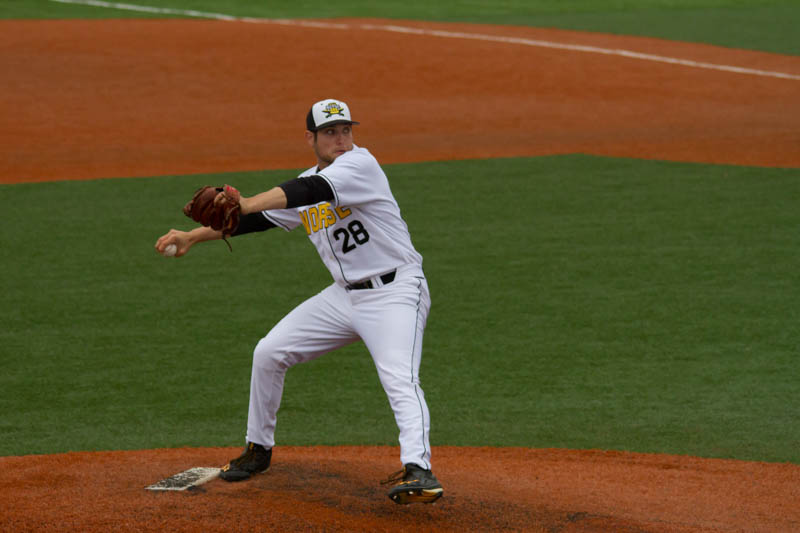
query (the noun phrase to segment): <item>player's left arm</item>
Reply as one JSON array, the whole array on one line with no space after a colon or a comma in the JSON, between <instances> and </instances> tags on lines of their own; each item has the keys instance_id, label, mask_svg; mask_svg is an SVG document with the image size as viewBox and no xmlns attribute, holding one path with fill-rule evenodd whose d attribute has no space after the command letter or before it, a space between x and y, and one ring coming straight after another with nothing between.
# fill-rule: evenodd
<instances>
[{"instance_id":1,"label":"player's left arm","mask_svg":"<svg viewBox=\"0 0 800 533\"><path fill-rule=\"evenodd\" d=\"M192 200L184 209L185 214L205 226L217 225L218 230L225 226L227 231L219 234L221 239L225 235L236 236L254 232L261 232L275 227L275 223L265 215L265 211L312 205L320 202L332 200L334 193L327 181L319 176L314 176L292 179L269 190L249 198L243 196L234 188L227 185L221 188L204 187L197 192ZM222 217L222 211L235 210L235 219L228 224L228 216Z\"/></svg>"},{"instance_id":2,"label":"player's left arm","mask_svg":"<svg viewBox=\"0 0 800 533\"><path fill-rule=\"evenodd\" d=\"M311 205L324 201L331 201L334 197L333 191L325 179L316 175L292 179L269 190L249 198L240 197L241 214L246 215L268 210L281 209Z\"/></svg>"},{"instance_id":3,"label":"player's left arm","mask_svg":"<svg viewBox=\"0 0 800 533\"><path fill-rule=\"evenodd\" d=\"M285 209L288 205L288 200L286 194L280 186L278 186L266 191L251 197L246 197L242 196L240 199L241 213L245 215L256 213L267 210Z\"/></svg>"}]
</instances>

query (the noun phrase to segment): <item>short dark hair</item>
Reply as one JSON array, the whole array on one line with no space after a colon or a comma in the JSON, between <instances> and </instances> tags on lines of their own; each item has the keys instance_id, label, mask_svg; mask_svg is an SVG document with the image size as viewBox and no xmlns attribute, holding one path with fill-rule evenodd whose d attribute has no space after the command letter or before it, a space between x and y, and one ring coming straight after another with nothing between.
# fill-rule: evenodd
<instances>
[{"instance_id":1,"label":"short dark hair","mask_svg":"<svg viewBox=\"0 0 800 533\"><path fill-rule=\"evenodd\" d=\"M317 129L314 122L312 110L309 110L308 115L307 113L306 124L307 130L311 131L315 133L315 139L316 137L316 133Z\"/></svg>"}]
</instances>

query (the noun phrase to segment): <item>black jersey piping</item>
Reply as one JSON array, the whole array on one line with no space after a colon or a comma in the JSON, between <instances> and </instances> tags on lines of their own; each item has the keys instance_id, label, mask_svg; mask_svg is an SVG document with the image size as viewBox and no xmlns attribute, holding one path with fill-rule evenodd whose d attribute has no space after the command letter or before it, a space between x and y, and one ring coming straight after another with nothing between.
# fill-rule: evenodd
<instances>
[{"instance_id":1,"label":"black jersey piping","mask_svg":"<svg viewBox=\"0 0 800 533\"><path fill-rule=\"evenodd\" d=\"M325 228L326 238L328 242L333 256L336 260L341 272L343 280L348 284L351 282L347 278L345 274L340 260L337 255L330 239L329 231L329 227L327 225ZM318 171L316 175L317 175L324 179L328 183L332 190L334 195L334 205L339 207L339 198L336 189L331 181L328 177Z\"/></svg>"},{"instance_id":2,"label":"black jersey piping","mask_svg":"<svg viewBox=\"0 0 800 533\"><path fill-rule=\"evenodd\" d=\"M267 212L266 211L262 211L263 216L273 223L277 226L287 231L291 230L286 226L278 221L273 217L269 216Z\"/></svg>"},{"instance_id":3,"label":"black jersey piping","mask_svg":"<svg viewBox=\"0 0 800 533\"><path fill-rule=\"evenodd\" d=\"M336 260L339 267L344 281L348 284L350 283L345 274L341 263L337 255L330 239L329 232L329 227L326 226L325 231L327 240L329 244L332 254Z\"/></svg>"},{"instance_id":4,"label":"black jersey piping","mask_svg":"<svg viewBox=\"0 0 800 533\"><path fill-rule=\"evenodd\" d=\"M416 317L414 326L415 330L414 338L412 343L411 352L411 381L414 386L414 390L419 404L422 427L422 435L423 455L427 455L428 450L425 444L425 419L423 403L419 396L419 387L414 381L414 357L418 331L419 331L418 324L421 301L421 292L422 278L418 278L418 290L419 294L418 299ZM431 465L421 465L426 467L429 469Z\"/></svg>"},{"instance_id":5,"label":"black jersey piping","mask_svg":"<svg viewBox=\"0 0 800 533\"><path fill-rule=\"evenodd\" d=\"M334 196L334 205L339 206L339 197L335 187L329 178L323 174L319 172L315 175L317 175L324 179L328 184L333 192Z\"/></svg>"}]
</instances>

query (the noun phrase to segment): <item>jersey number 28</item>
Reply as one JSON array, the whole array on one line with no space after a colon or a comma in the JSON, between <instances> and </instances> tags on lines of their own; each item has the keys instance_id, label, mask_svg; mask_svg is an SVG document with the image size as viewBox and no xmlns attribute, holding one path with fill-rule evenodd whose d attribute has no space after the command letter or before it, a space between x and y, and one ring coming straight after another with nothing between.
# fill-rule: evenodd
<instances>
[{"instance_id":1,"label":"jersey number 28","mask_svg":"<svg viewBox=\"0 0 800 533\"><path fill-rule=\"evenodd\" d=\"M336 241L343 239L343 243L342 250L345 254L355 249L358 245L362 245L369 241L369 234L363 226L361 222L357 220L353 220L348 224L347 229L341 228L336 229L333 234Z\"/></svg>"}]
</instances>

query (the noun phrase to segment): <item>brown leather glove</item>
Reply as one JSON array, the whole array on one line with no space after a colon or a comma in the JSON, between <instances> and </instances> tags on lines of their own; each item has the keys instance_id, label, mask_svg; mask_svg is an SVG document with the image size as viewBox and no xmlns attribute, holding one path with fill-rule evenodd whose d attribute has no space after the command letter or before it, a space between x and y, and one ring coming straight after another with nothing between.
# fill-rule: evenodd
<instances>
[{"instance_id":1,"label":"brown leather glove","mask_svg":"<svg viewBox=\"0 0 800 533\"><path fill-rule=\"evenodd\" d=\"M221 187L204 186L196 191L191 199L183 208L184 214L201 224L222 232L224 237L231 235L238 227L241 215L240 194L238 190L228 185Z\"/></svg>"}]
</instances>

